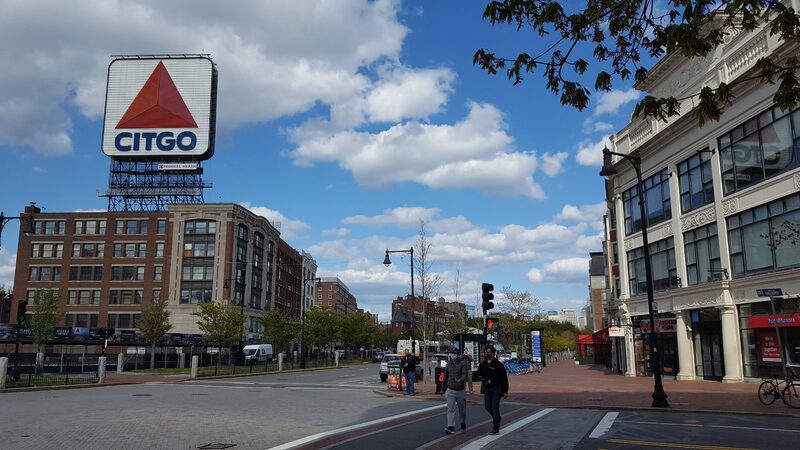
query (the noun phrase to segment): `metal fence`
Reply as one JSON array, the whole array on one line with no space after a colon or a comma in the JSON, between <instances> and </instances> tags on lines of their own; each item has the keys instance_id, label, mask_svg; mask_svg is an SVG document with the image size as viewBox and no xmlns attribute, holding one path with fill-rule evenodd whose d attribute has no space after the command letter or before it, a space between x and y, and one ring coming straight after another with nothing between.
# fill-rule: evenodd
<instances>
[{"instance_id":1,"label":"metal fence","mask_svg":"<svg viewBox=\"0 0 800 450\"><path fill-rule=\"evenodd\" d=\"M277 358L262 362L243 364L237 364L236 358L232 354L225 353L221 355L218 353L199 353L199 358L198 377L221 376L243 374L252 374L274 372L279 371L279 364ZM318 358L306 358L305 365L305 369L331 367L335 365L335 360L328 358ZM303 368L302 361L291 358L283 360L282 366L282 370L294 370Z\"/></svg>"},{"instance_id":2,"label":"metal fence","mask_svg":"<svg viewBox=\"0 0 800 450\"><path fill-rule=\"evenodd\" d=\"M10 361L6 378L6 388L23 387L98 383L98 358L94 355L87 357L83 355L47 355L37 364L36 355L21 354L18 361Z\"/></svg>"}]
</instances>

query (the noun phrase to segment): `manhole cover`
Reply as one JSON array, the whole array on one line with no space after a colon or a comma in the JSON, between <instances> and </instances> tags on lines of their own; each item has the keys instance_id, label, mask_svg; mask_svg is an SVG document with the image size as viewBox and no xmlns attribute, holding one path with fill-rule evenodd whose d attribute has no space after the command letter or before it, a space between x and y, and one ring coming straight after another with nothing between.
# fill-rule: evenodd
<instances>
[{"instance_id":1,"label":"manhole cover","mask_svg":"<svg viewBox=\"0 0 800 450\"><path fill-rule=\"evenodd\" d=\"M210 443L196 448L205 450L218 449L225 449L233 447L237 446L235 445L237 444L215 443Z\"/></svg>"},{"instance_id":2,"label":"manhole cover","mask_svg":"<svg viewBox=\"0 0 800 450\"><path fill-rule=\"evenodd\" d=\"M139 396L143 397L152 396L152 394L132 394L132 396Z\"/></svg>"}]
</instances>

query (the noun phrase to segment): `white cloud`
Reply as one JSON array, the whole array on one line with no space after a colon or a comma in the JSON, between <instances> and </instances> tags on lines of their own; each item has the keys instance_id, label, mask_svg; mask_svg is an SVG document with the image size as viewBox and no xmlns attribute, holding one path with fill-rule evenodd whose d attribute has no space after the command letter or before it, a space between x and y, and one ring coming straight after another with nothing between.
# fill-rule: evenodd
<instances>
[{"instance_id":1,"label":"white cloud","mask_svg":"<svg viewBox=\"0 0 800 450\"><path fill-rule=\"evenodd\" d=\"M383 79L377 83L366 96L366 104L369 118L374 122L394 122L409 118L417 118L424 119L440 111L447 100L449 94L453 92L452 83L455 78L455 73L448 69L425 69L421 70L401 69L384 74Z\"/></svg>"},{"instance_id":2,"label":"white cloud","mask_svg":"<svg viewBox=\"0 0 800 450\"><path fill-rule=\"evenodd\" d=\"M0 286L4 286L13 287L17 254L11 254L4 250L0 249Z\"/></svg>"},{"instance_id":3,"label":"white cloud","mask_svg":"<svg viewBox=\"0 0 800 450\"><path fill-rule=\"evenodd\" d=\"M587 140L584 141L579 144L579 149L575 159L580 165L589 166L602 166L602 160L603 158L602 151L604 147L611 147L610 143L609 136L605 136L600 141L594 142Z\"/></svg>"},{"instance_id":4,"label":"white cloud","mask_svg":"<svg viewBox=\"0 0 800 450\"><path fill-rule=\"evenodd\" d=\"M504 196L520 196L538 199L545 195L532 177L540 162L534 153L514 151L513 138L506 133L506 125L499 110L492 105L470 102L468 117L452 125L433 125L413 121L395 125L384 131L373 133L350 130L331 134L315 127L301 127L290 131L291 138L298 146L288 154L300 165L316 162L337 162L342 168L351 171L360 184L370 187L377 187L399 182L416 182L432 188L450 189L475 187L493 195ZM552 172L558 165L559 156L555 155L549 160L548 169Z\"/></svg>"},{"instance_id":5,"label":"white cloud","mask_svg":"<svg viewBox=\"0 0 800 450\"><path fill-rule=\"evenodd\" d=\"M409 207L400 207L384 210L382 215L368 216L360 215L347 217L341 220L342 223L349 224L372 225L394 225L400 228L414 227L419 228L421 219L428 222L441 211L437 208Z\"/></svg>"},{"instance_id":6,"label":"white cloud","mask_svg":"<svg viewBox=\"0 0 800 450\"><path fill-rule=\"evenodd\" d=\"M219 67L219 125L222 129L303 112L319 103L336 105L364 97L373 83L363 70L382 63L398 64L403 41L409 30L398 19L400 3L392 0L335 2L279 0L237 7L221 2L139 0L135 2L110 2L102 0L87 0L79 2L4 2L0 19L0 40L15 44L0 46L0 59L15 62L4 66L0 78L0 145L31 148L43 154L67 154L73 150L71 114L75 111L95 120L103 113L106 71L110 54L183 53L210 53ZM416 86L431 95L431 105L423 105L419 98L405 105L418 118L439 110L453 76L441 70L409 72L408 83L396 82L395 86ZM443 89L435 95L431 85Z\"/></svg>"},{"instance_id":7,"label":"white cloud","mask_svg":"<svg viewBox=\"0 0 800 450\"><path fill-rule=\"evenodd\" d=\"M549 281L549 282L564 283L583 281L588 282L588 257L575 257L555 260L540 267L531 269L527 274L528 278L531 282L537 283Z\"/></svg>"},{"instance_id":8,"label":"white cloud","mask_svg":"<svg viewBox=\"0 0 800 450\"><path fill-rule=\"evenodd\" d=\"M320 231L322 236L329 236L336 237L340 238L349 235L350 230L346 228L331 228Z\"/></svg>"},{"instance_id":9,"label":"white cloud","mask_svg":"<svg viewBox=\"0 0 800 450\"><path fill-rule=\"evenodd\" d=\"M563 164L568 157L568 152L558 152L560 153L552 154L546 153L541 157L542 163L542 170L546 175L551 176L555 176L563 171Z\"/></svg>"},{"instance_id":10,"label":"white cloud","mask_svg":"<svg viewBox=\"0 0 800 450\"><path fill-rule=\"evenodd\" d=\"M279 229L281 236L284 240L288 240L297 237L299 233L310 228L307 224L301 221L288 218L280 212L261 206L254 206L249 202L241 202L240 205L257 215L264 216L274 226Z\"/></svg>"},{"instance_id":11,"label":"white cloud","mask_svg":"<svg viewBox=\"0 0 800 450\"><path fill-rule=\"evenodd\" d=\"M599 203L584 205L578 207L568 204L564 205L561 212L555 216L555 221L582 221L591 223L594 228L602 230L603 228L603 217L607 211L607 205L604 201Z\"/></svg>"},{"instance_id":12,"label":"white cloud","mask_svg":"<svg viewBox=\"0 0 800 450\"><path fill-rule=\"evenodd\" d=\"M633 88L629 89L624 91L614 89L609 92L603 92L599 98L593 113L594 117L606 114L617 114L620 108L628 103L638 100L642 93Z\"/></svg>"}]
</instances>

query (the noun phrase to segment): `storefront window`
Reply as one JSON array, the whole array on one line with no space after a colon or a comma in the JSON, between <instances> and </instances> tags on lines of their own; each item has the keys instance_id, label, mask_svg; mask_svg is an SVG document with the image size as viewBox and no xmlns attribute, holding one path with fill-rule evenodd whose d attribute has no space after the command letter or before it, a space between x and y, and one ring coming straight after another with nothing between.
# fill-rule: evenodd
<instances>
[{"instance_id":1,"label":"storefront window","mask_svg":"<svg viewBox=\"0 0 800 450\"><path fill-rule=\"evenodd\" d=\"M739 306L740 326L742 343L744 376L750 378L775 377L783 377L783 370L781 364L781 350L778 343L779 335L783 348L783 355L787 364L800 364L800 299L774 300L775 315L772 314L772 307L769 301Z\"/></svg>"}]
</instances>

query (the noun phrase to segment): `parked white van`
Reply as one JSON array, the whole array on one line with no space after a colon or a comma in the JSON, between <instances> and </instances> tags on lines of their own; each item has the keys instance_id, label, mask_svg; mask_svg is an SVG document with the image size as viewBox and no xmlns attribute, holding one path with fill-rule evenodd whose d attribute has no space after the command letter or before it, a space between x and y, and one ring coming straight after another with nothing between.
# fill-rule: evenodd
<instances>
[{"instance_id":1,"label":"parked white van","mask_svg":"<svg viewBox=\"0 0 800 450\"><path fill-rule=\"evenodd\" d=\"M259 344L255 345L246 345L243 350L245 355L245 359L246 363L250 364L263 363L271 361L273 357L273 348L272 344Z\"/></svg>"}]
</instances>

